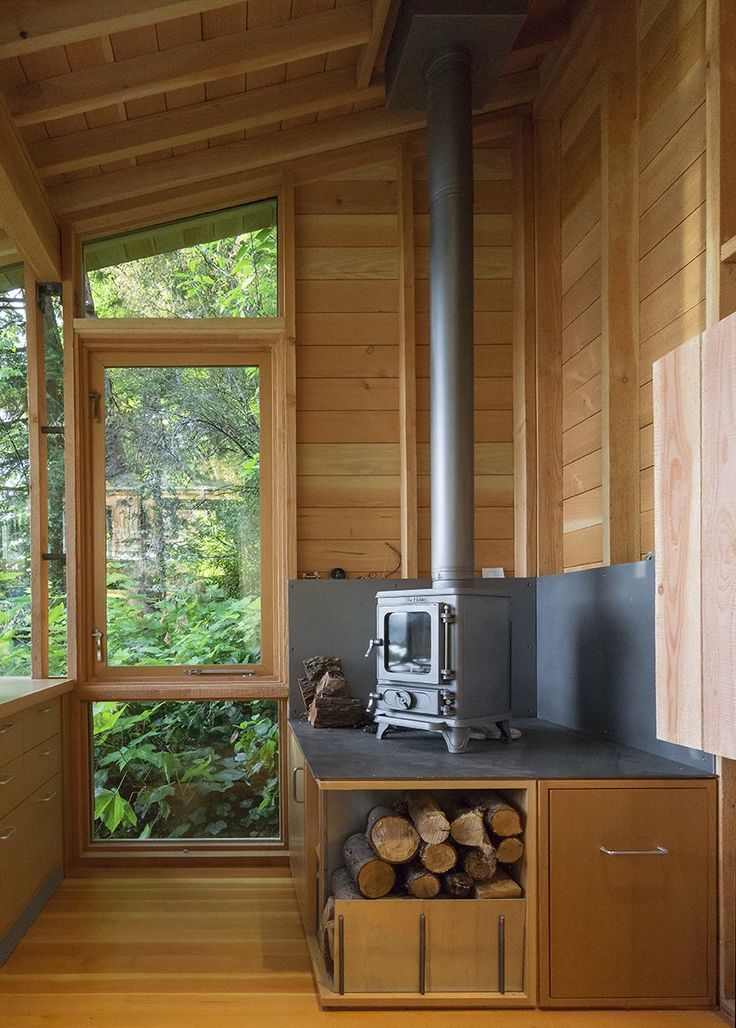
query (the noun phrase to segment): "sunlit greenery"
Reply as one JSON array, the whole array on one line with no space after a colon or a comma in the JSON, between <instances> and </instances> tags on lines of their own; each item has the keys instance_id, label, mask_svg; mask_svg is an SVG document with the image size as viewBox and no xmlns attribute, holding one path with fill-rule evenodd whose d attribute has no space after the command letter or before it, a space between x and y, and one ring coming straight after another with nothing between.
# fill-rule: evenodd
<instances>
[{"instance_id":1,"label":"sunlit greenery","mask_svg":"<svg viewBox=\"0 0 736 1028\"><path fill-rule=\"evenodd\" d=\"M262 839L279 837L278 722L277 704L271 701L234 702L168 701L164 702L101 702L92 704L94 779L94 833L97 840L170 839Z\"/></svg>"}]
</instances>

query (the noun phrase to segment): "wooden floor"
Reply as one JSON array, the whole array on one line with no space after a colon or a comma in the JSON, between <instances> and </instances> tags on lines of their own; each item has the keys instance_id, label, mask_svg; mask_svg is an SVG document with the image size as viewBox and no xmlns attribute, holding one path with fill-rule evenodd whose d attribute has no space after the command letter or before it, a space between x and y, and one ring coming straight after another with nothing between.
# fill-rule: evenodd
<instances>
[{"instance_id":1,"label":"wooden floor","mask_svg":"<svg viewBox=\"0 0 736 1028\"><path fill-rule=\"evenodd\" d=\"M191 878L109 876L66 880L0 973L0 1027L5 1028L232 1028L237 1025L258 1028L309 1028L313 1026L397 1028L594 1028L724 1028L726 1022L713 1012L551 1012L523 1011L321 1012L316 1004L305 943L291 883L287 877L251 878Z\"/></svg>"}]
</instances>

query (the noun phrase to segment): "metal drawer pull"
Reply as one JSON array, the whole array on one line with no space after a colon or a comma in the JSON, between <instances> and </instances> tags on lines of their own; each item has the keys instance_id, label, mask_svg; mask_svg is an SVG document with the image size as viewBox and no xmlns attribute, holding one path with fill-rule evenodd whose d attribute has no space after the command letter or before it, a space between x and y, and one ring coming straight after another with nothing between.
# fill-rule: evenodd
<instances>
[{"instance_id":1,"label":"metal drawer pull","mask_svg":"<svg viewBox=\"0 0 736 1028\"><path fill-rule=\"evenodd\" d=\"M0 786L6 786L12 783L15 779L16 775L11 773L4 776L0 781Z\"/></svg>"},{"instance_id":2,"label":"metal drawer pull","mask_svg":"<svg viewBox=\"0 0 736 1028\"><path fill-rule=\"evenodd\" d=\"M54 791L47 795L48 796L38 798L36 802L45 803L49 802L55 798L58 792Z\"/></svg>"},{"instance_id":3,"label":"metal drawer pull","mask_svg":"<svg viewBox=\"0 0 736 1028\"><path fill-rule=\"evenodd\" d=\"M419 970L418 991L420 995L426 995L426 915L423 913L419 915Z\"/></svg>"},{"instance_id":4,"label":"metal drawer pull","mask_svg":"<svg viewBox=\"0 0 736 1028\"><path fill-rule=\"evenodd\" d=\"M295 803L304 804L304 796L300 800L297 795L297 776L299 772L304 772L303 766L298 766L293 769L292 776L292 798Z\"/></svg>"},{"instance_id":5,"label":"metal drawer pull","mask_svg":"<svg viewBox=\"0 0 736 1028\"><path fill-rule=\"evenodd\" d=\"M668 855L669 851L666 847L659 846L651 850L612 850L604 846L600 846L599 849L603 854L611 856L655 856Z\"/></svg>"},{"instance_id":6,"label":"metal drawer pull","mask_svg":"<svg viewBox=\"0 0 736 1028\"><path fill-rule=\"evenodd\" d=\"M49 757L54 752L50 749L40 752L40 756L45 757Z\"/></svg>"},{"instance_id":7,"label":"metal drawer pull","mask_svg":"<svg viewBox=\"0 0 736 1028\"><path fill-rule=\"evenodd\" d=\"M345 994L345 932L344 915L338 915L338 954L339 966L338 991L341 996Z\"/></svg>"},{"instance_id":8,"label":"metal drawer pull","mask_svg":"<svg viewBox=\"0 0 736 1028\"><path fill-rule=\"evenodd\" d=\"M12 826L6 831L7 832L0 837L0 841L5 841L11 838L15 834L17 830L17 826Z\"/></svg>"},{"instance_id":9,"label":"metal drawer pull","mask_svg":"<svg viewBox=\"0 0 736 1028\"><path fill-rule=\"evenodd\" d=\"M44 714L52 712L55 708L53 706L49 706L41 709L40 714Z\"/></svg>"},{"instance_id":10,"label":"metal drawer pull","mask_svg":"<svg viewBox=\"0 0 736 1028\"><path fill-rule=\"evenodd\" d=\"M12 730L16 726L12 724L6 724L0 727L0 735L3 735Z\"/></svg>"},{"instance_id":11,"label":"metal drawer pull","mask_svg":"<svg viewBox=\"0 0 736 1028\"><path fill-rule=\"evenodd\" d=\"M506 959L505 917L501 914L498 918L498 992L503 995L506 991L505 979Z\"/></svg>"}]
</instances>

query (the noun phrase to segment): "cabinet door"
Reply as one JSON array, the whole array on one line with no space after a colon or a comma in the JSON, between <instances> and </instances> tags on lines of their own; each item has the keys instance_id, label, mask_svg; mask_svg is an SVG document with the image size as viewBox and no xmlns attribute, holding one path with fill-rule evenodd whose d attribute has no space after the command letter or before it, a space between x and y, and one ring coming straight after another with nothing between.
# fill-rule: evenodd
<instances>
[{"instance_id":1,"label":"cabinet door","mask_svg":"<svg viewBox=\"0 0 736 1028\"><path fill-rule=\"evenodd\" d=\"M305 828L305 761L301 750L292 733L289 731L289 779L288 812L289 858L291 872L298 903L304 921L306 906Z\"/></svg>"},{"instance_id":2,"label":"cabinet door","mask_svg":"<svg viewBox=\"0 0 736 1028\"><path fill-rule=\"evenodd\" d=\"M569 1001L656 1001L682 1005L713 1002L714 910L713 782L700 782L660 787L634 787L623 783L618 788L550 787L548 794L548 837L549 999Z\"/></svg>"}]
</instances>

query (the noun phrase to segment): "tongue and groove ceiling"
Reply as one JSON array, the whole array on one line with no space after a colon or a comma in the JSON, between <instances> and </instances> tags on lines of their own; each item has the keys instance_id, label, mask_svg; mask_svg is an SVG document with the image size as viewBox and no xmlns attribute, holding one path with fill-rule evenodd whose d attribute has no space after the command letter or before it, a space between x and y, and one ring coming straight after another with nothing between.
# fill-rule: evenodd
<instances>
[{"instance_id":1,"label":"tongue and groove ceiling","mask_svg":"<svg viewBox=\"0 0 736 1028\"><path fill-rule=\"evenodd\" d=\"M61 224L149 202L152 198L199 188L203 183L402 133L423 126L422 113L389 113L384 110L383 61L397 9L397 0L252 0L224 5L217 0L2 0L0 15L0 99L8 125L21 140L54 219ZM530 0L530 14L486 109L502 109L529 103L536 93L539 65L561 46L567 27L571 0ZM21 241L0 230L0 265L11 262Z\"/></svg>"}]
</instances>

